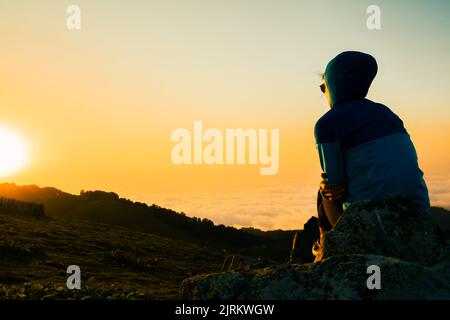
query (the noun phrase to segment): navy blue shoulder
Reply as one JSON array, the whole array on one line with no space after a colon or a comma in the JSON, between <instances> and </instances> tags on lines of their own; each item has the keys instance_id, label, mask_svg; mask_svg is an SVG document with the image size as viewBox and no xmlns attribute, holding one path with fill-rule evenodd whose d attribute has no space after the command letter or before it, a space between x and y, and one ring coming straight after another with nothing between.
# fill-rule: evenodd
<instances>
[{"instance_id":1,"label":"navy blue shoulder","mask_svg":"<svg viewBox=\"0 0 450 320\"><path fill-rule=\"evenodd\" d=\"M358 100L344 102L336 105L320 118L315 125L315 133L316 143L324 143L339 142L343 149L350 149L359 145L391 134L402 133L407 133L400 118L387 107L381 104L375 103L366 99Z\"/></svg>"},{"instance_id":2,"label":"navy blue shoulder","mask_svg":"<svg viewBox=\"0 0 450 320\"><path fill-rule=\"evenodd\" d=\"M319 119L316 123L314 128L314 132L316 143L324 143L337 142L337 133L334 127L334 123L336 123L336 120L334 120L336 117L336 113L334 108L332 108Z\"/></svg>"}]
</instances>

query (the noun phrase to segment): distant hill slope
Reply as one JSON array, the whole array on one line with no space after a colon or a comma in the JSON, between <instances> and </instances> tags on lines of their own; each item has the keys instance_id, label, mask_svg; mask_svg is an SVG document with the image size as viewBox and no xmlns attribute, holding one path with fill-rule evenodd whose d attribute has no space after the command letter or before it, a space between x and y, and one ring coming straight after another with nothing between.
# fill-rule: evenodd
<instances>
[{"instance_id":1,"label":"distant hill slope","mask_svg":"<svg viewBox=\"0 0 450 320\"><path fill-rule=\"evenodd\" d=\"M448 210L441 208L434 207L433 206L431 215L434 220L438 225L440 228L445 230L450 231L450 213Z\"/></svg>"},{"instance_id":2,"label":"distant hill slope","mask_svg":"<svg viewBox=\"0 0 450 320\"><path fill-rule=\"evenodd\" d=\"M251 232L221 225L215 225L211 220L192 217L155 205L148 205L143 203L135 202L119 197L115 192L91 191L82 192L78 195L73 195L54 188L47 187L43 188L33 185L21 186L5 183L0 185L0 197L9 198L27 202L42 203L45 208L45 215L55 218L85 220L124 227L166 237L233 251L241 251L247 255L254 256L262 255L266 258L281 261L288 260L292 238L296 231L262 232L264 231Z\"/></svg>"},{"instance_id":3,"label":"distant hill slope","mask_svg":"<svg viewBox=\"0 0 450 320\"><path fill-rule=\"evenodd\" d=\"M120 198L116 193L100 191L88 191L75 195L50 187L41 188L35 185L21 186L5 183L0 185L0 197L15 199L23 201L43 204L45 208L45 214L50 217L73 220L84 220L124 227L173 239L186 241L222 250L223 249L254 257L262 256L264 258L283 262L289 259L293 235L298 232L296 251L294 257L303 262L308 262L312 260L311 249L312 244L318 236L317 231L317 221L312 218L306 223L303 230L295 230L287 231L279 230L266 232L252 228L238 229L221 225L215 225L211 220L192 217L155 205L149 205ZM450 230L450 212L441 208L432 208L432 216L441 228Z\"/></svg>"}]
</instances>

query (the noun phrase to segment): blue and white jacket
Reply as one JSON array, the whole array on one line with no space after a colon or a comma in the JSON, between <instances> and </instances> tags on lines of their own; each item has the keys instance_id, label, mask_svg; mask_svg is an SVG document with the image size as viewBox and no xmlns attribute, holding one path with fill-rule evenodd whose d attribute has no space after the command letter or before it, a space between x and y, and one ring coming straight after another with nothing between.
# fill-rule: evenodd
<instances>
[{"instance_id":1,"label":"blue and white jacket","mask_svg":"<svg viewBox=\"0 0 450 320\"><path fill-rule=\"evenodd\" d=\"M401 196L415 199L422 210L426 212L430 212L430 205L427 187L418 164L418 158L413 144L400 118L384 105L365 99L371 83L377 72L377 65L375 60L372 56L358 52L343 52L328 63L324 76L329 92L332 108L318 120L315 126L315 137L321 165L329 184L344 184L347 190L344 199L344 209L353 202L361 200Z\"/></svg>"}]
</instances>

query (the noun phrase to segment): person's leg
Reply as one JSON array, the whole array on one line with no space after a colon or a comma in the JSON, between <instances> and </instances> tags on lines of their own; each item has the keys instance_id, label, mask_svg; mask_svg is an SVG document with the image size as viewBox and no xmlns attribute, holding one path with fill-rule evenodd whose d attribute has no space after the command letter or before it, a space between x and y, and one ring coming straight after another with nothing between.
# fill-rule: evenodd
<instances>
[{"instance_id":1,"label":"person's leg","mask_svg":"<svg viewBox=\"0 0 450 320\"><path fill-rule=\"evenodd\" d=\"M320 237L313 245L312 250L313 255L316 256L315 261L320 261L320 249L323 244L324 240L325 232L332 230L335 224L342 213L343 209L342 204L332 201L328 200L321 195L320 191L318 192L317 201L318 223L319 227ZM331 224L330 220L333 222Z\"/></svg>"},{"instance_id":2,"label":"person's leg","mask_svg":"<svg viewBox=\"0 0 450 320\"><path fill-rule=\"evenodd\" d=\"M332 226L328 219L322 202L323 202L322 196L320 192L318 192L317 201L318 221L320 232L322 234L326 231L330 231L332 228Z\"/></svg>"},{"instance_id":3,"label":"person's leg","mask_svg":"<svg viewBox=\"0 0 450 320\"><path fill-rule=\"evenodd\" d=\"M336 224L343 212L343 207L341 202L339 201L333 200L329 200L322 196L322 200L321 205L329 223L332 229Z\"/></svg>"},{"instance_id":4,"label":"person's leg","mask_svg":"<svg viewBox=\"0 0 450 320\"><path fill-rule=\"evenodd\" d=\"M327 217L326 213L322 204L322 196L320 192L318 192L317 201L318 224L320 234L319 239L316 240L312 247L312 253L316 258L317 259L320 254L320 250L324 240L325 232L329 231L333 228L329 221Z\"/></svg>"}]
</instances>

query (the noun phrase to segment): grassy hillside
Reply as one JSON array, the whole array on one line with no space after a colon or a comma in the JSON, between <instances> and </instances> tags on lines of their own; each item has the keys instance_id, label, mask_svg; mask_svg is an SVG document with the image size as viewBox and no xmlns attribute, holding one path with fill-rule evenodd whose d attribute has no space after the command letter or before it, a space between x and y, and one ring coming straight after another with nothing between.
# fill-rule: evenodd
<instances>
[{"instance_id":1,"label":"grassy hillside","mask_svg":"<svg viewBox=\"0 0 450 320\"><path fill-rule=\"evenodd\" d=\"M266 257L278 261L285 261L289 255L290 245L295 231L263 232L251 232L221 225L215 225L211 220L185 216L185 213L179 213L169 209L163 208L154 204L149 206L143 203L135 202L120 197L113 192L93 191L80 192L80 195L73 195L54 188L42 188L33 185L25 186L4 183L0 185L0 197L15 199L23 201L43 204L45 208L45 215L54 218L85 220L129 228L173 239L186 241L219 249L240 250L244 249L245 253L255 256L260 255L262 251Z\"/></svg>"},{"instance_id":2,"label":"grassy hillside","mask_svg":"<svg viewBox=\"0 0 450 320\"><path fill-rule=\"evenodd\" d=\"M88 222L44 218L37 218L0 214L0 299L9 298L30 299L81 298L122 299L127 298L164 299L176 299L180 282L185 278L199 273L219 271L226 253L195 244L103 224ZM82 277L82 291L66 289L67 267L74 264L80 266Z\"/></svg>"},{"instance_id":3,"label":"grassy hillside","mask_svg":"<svg viewBox=\"0 0 450 320\"><path fill-rule=\"evenodd\" d=\"M311 218L301 231L285 231L281 230L265 232L253 228L239 229L215 225L212 221L188 217L183 214L154 205L150 206L120 198L117 194L99 191L83 192L79 195L72 195L53 188L40 188L36 186L17 186L13 184L0 184L0 196L9 199L0 199L0 298L39 299L71 298L80 299L173 299L177 297L178 289L182 280L193 275L219 271L224 266L234 266L233 261L239 266L256 263L286 262L290 256L292 237L298 232L294 260L298 262L312 261L311 246L318 236L317 219ZM69 291L66 287L66 270L69 265L81 266L82 278L82 290ZM450 215L446 209L433 208L432 216L441 228L447 229Z\"/></svg>"}]
</instances>

